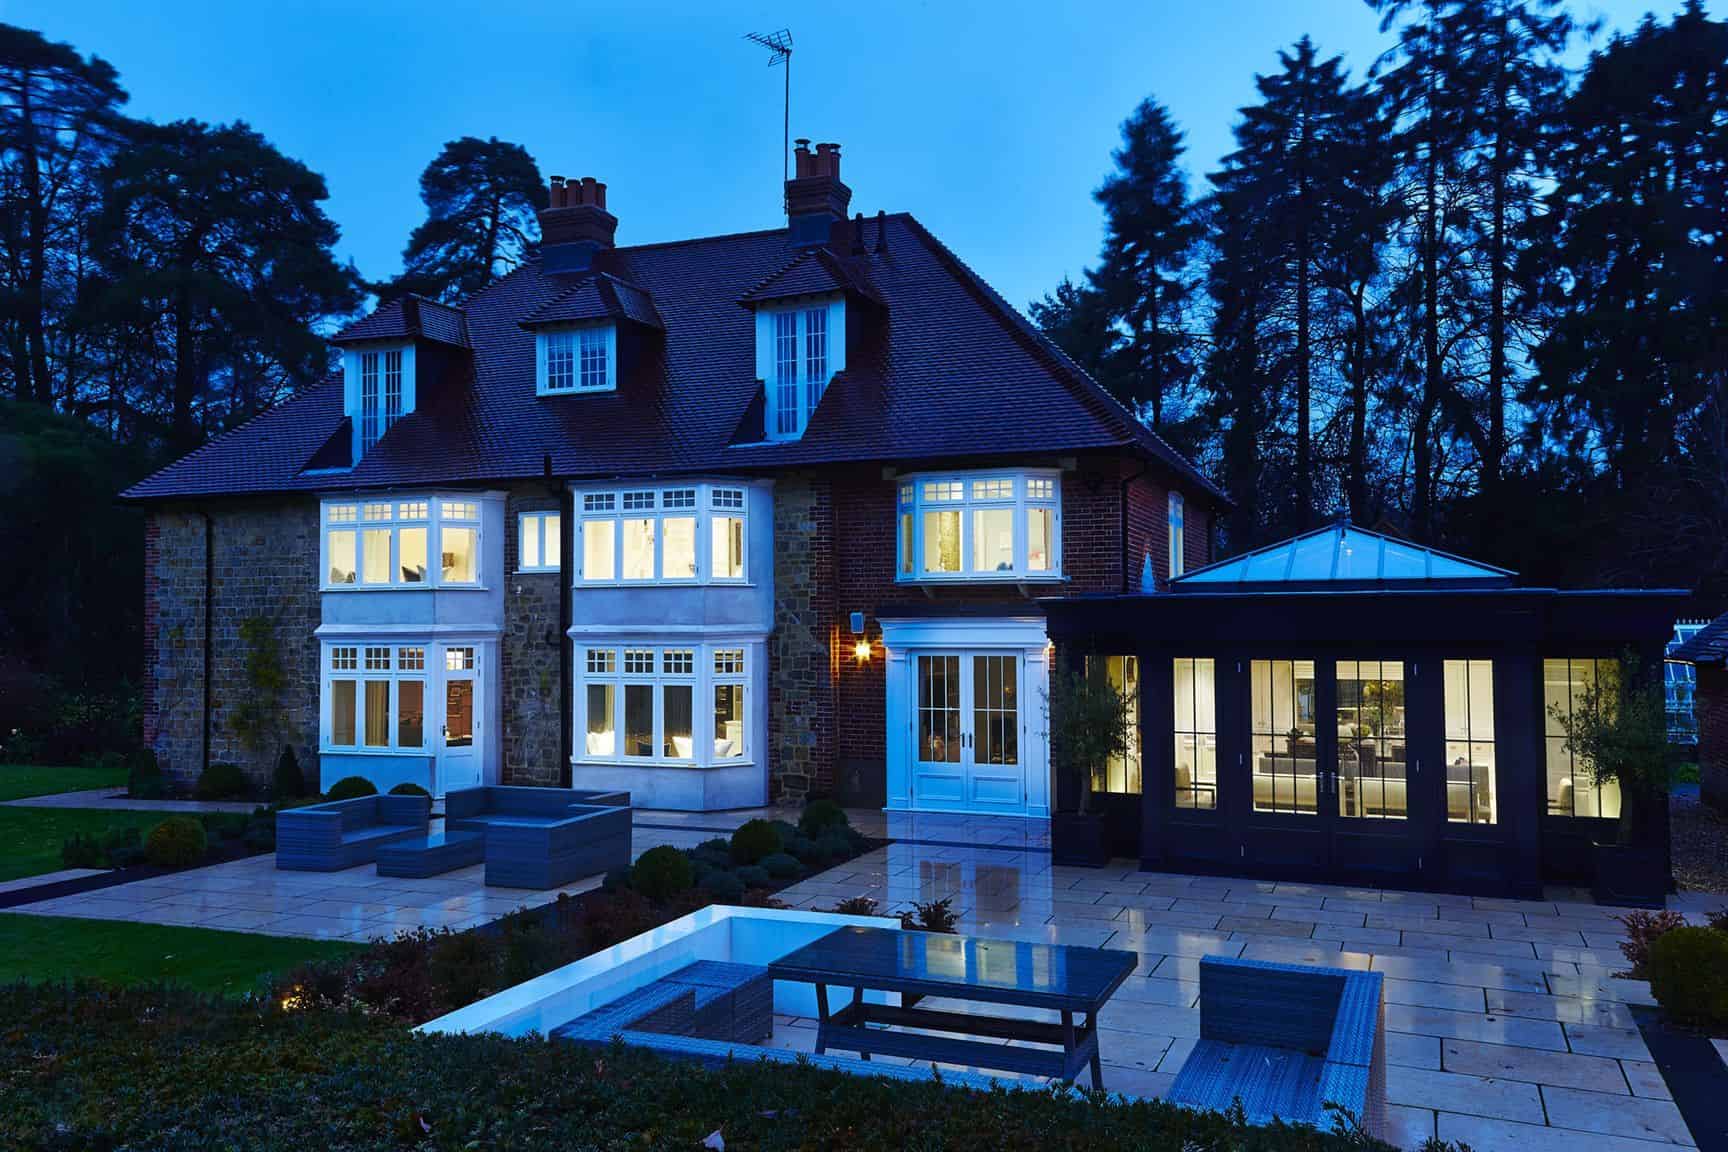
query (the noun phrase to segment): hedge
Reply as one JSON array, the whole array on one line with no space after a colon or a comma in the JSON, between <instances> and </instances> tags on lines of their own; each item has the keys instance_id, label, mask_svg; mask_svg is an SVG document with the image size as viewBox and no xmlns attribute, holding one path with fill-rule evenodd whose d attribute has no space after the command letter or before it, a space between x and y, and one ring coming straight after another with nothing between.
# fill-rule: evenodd
<instances>
[{"instance_id":1,"label":"hedge","mask_svg":"<svg viewBox=\"0 0 1728 1152\"><path fill-rule=\"evenodd\" d=\"M802 1066L739 1064L711 1072L621 1048L586 1055L558 1042L498 1037L415 1037L399 1025L359 1013L284 1011L263 1002L225 1002L160 988L109 989L19 985L0 989L0 1067L0 1146L42 1148L238 1148L295 1152L397 1147L433 1150L580 1148L695 1149L717 1131L728 1149L942 1149L948 1152L1087 1150L1294 1152L1389 1148L1368 1140L1282 1127L1250 1129L1217 1114L1195 1114L1158 1102L1110 1103L1040 1091L988 1092L869 1079Z\"/></svg>"}]
</instances>

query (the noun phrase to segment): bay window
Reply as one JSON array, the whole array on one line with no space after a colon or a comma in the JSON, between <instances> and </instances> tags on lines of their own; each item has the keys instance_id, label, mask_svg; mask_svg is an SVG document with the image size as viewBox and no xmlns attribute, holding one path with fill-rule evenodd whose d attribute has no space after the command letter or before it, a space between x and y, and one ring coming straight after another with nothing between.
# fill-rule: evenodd
<instances>
[{"instance_id":1,"label":"bay window","mask_svg":"<svg viewBox=\"0 0 1728 1152\"><path fill-rule=\"evenodd\" d=\"M331 644L326 649L323 698L327 701L324 746L337 749L392 750L417 750L425 748L425 646L383 643Z\"/></svg>"},{"instance_id":2,"label":"bay window","mask_svg":"<svg viewBox=\"0 0 1728 1152\"><path fill-rule=\"evenodd\" d=\"M749 649L739 646L628 641L578 647L576 668L583 684L576 695L580 707L578 759L590 762L651 763L697 766L742 762L752 755L749 704L754 689ZM697 709L697 700L712 701L711 709Z\"/></svg>"},{"instance_id":3,"label":"bay window","mask_svg":"<svg viewBox=\"0 0 1728 1152\"><path fill-rule=\"evenodd\" d=\"M582 584L742 582L745 578L745 490L738 486L703 483L587 492L578 494L581 567L578 578Z\"/></svg>"},{"instance_id":4,"label":"bay window","mask_svg":"<svg viewBox=\"0 0 1728 1152\"><path fill-rule=\"evenodd\" d=\"M327 589L357 588L423 588L429 586L475 584L479 578L479 504L470 500L369 498L325 501L322 506L323 538L322 586ZM439 565L431 566L430 550L433 539L438 541Z\"/></svg>"},{"instance_id":5,"label":"bay window","mask_svg":"<svg viewBox=\"0 0 1728 1152\"><path fill-rule=\"evenodd\" d=\"M903 480L898 489L897 574L900 581L1056 579L1060 577L1060 484L1055 473L1023 472L912 476Z\"/></svg>"}]
</instances>

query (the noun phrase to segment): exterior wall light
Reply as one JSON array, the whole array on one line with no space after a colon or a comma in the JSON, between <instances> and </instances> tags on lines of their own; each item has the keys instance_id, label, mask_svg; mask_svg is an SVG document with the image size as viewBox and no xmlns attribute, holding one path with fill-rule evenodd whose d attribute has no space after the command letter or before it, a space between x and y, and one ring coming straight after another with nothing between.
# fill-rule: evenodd
<instances>
[{"instance_id":1,"label":"exterior wall light","mask_svg":"<svg viewBox=\"0 0 1728 1152\"><path fill-rule=\"evenodd\" d=\"M866 663L870 659L871 653L871 643L866 639L861 639L854 644L854 656L859 663Z\"/></svg>"}]
</instances>

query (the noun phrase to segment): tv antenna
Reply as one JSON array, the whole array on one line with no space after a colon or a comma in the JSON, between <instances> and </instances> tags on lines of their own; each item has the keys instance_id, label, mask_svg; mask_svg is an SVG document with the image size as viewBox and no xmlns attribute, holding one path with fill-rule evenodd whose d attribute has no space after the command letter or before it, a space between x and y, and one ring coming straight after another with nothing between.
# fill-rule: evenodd
<instances>
[{"instance_id":1,"label":"tv antenna","mask_svg":"<svg viewBox=\"0 0 1728 1152\"><path fill-rule=\"evenodd\" d=\"M790 62L793 49L793 38L788 29L783 29L770 33L750 33L745 35L746 39L770 51L769 67L784 65L786 70L783 121L783 184L789 177L790 136L789 131L790 84Z\"/></svg>"}]
</instances>

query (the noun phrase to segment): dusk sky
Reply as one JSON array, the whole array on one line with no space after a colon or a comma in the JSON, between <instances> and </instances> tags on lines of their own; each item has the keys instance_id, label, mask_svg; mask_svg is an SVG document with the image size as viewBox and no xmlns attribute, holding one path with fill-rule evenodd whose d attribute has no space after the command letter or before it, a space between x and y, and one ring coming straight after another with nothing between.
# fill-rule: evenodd
<instances>
[{"instance_id":1,"label":"dusk sky","mask_svg":"<svg viewBox=\"0 0 1728 1152\"><path fill-rule=\"evenodd\" d=\"M1095 259L1103 220L1090 194L1106 171L1121 121L1146 94L1164 101L1189 135L1188 167L1197 181L1228 149L1237 107L1253 99L1253 74L1275 69L1277 52L1306 32L1360 76L1390 42L1361 0L1217 0L1207 3L772 4L418 3L112 3L92 0L0 0L0 17L110 59L131 94L130 114L151 119L247 120L282 150L325 176L332 196L326 207L343 231L339 251L371 279L396 273L407 234L423 218L416 179L444 141L467 133L523 143L546 172L605 180L623 244L777 227L780 217L782 74L743 33L790 27L794 37L792 135L839 142L855 211L911 210L1020 308ZM1625 29L1653 6L1666 15L1679 0L1580 0L1573 12Z\"/></svg>"}]
</instances>

